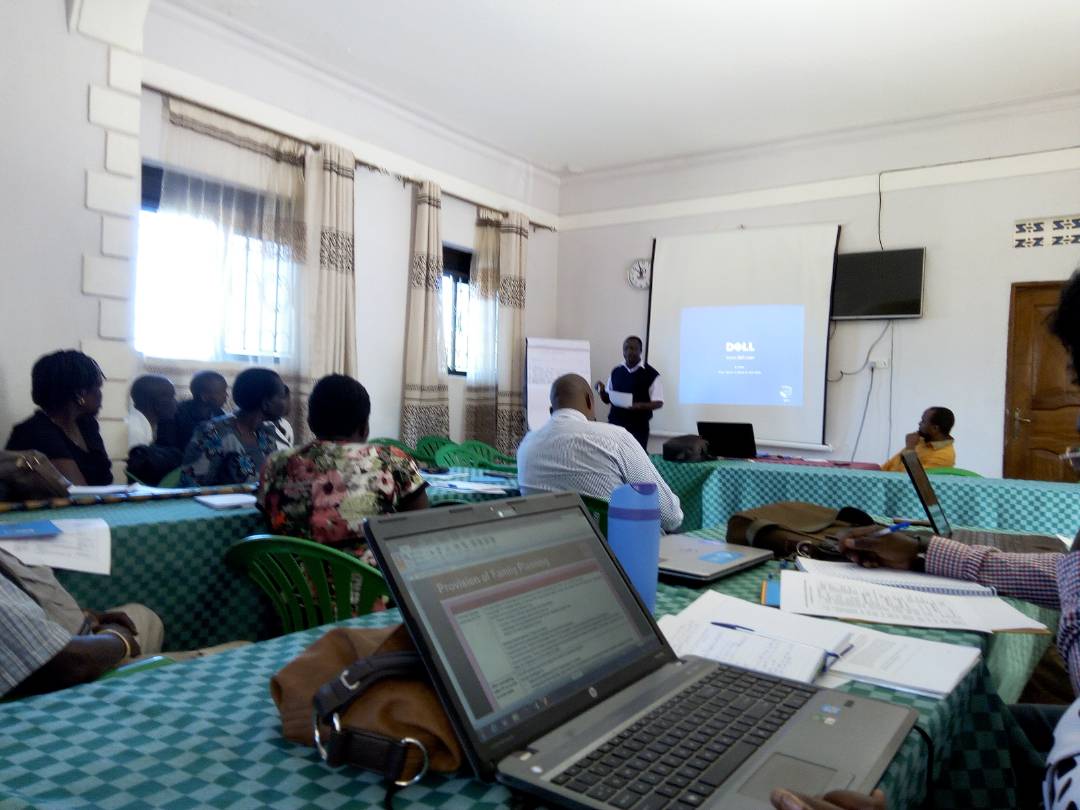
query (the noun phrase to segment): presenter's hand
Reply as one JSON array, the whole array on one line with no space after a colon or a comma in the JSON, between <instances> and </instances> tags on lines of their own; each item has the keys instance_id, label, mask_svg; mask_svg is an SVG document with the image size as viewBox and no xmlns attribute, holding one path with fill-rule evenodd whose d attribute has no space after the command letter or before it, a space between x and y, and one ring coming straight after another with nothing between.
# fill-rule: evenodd
<instances>
[{"instance_id":1,"label":"presenter's hand","mask_svg":"<svg viewBox=\"0 0 1080 810\"><path fill-rule=\"evenodd\" d=\"M603 381L597 381L595 384L595 388L598 393L602 395L606 393L606 387Z\"/></svg>"},{"instance_id":2,"label":"presenter's hand","mask_svg":"<svg viewBox=\"0 0 1080 810\"><path fill-rule=\"evenodd\" d=\"M778 810L886 810L887 806L885 794L880 790L876 790L870 795L844 790L832 791L819 798L814 798L779 788L772 791L770 798L772 806Z\"/></svg>"},{"instance_id":3,"label":"presenter's hand","mask_svg":"<svg viewBox=\"0 0 1080 810\"><path fill-rule=\"evenodd\" d=\"M894 532L880 536L872 536L881 531L881 527L876 525L855 528L838 534L841 552L849 560L863 567L874 568L878 567L912 571L918 567L919 557L919 545L917 539L899 532Z\"/></svg>"}]
</instances>

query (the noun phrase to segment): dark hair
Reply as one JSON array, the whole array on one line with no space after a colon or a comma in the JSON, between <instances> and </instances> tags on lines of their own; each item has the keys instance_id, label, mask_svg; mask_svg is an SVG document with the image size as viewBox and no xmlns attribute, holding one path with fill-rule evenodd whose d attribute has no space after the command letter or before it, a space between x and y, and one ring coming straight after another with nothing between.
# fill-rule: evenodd
<instances>
[{"instance_id":1,"label":"dark hair","mask_svg":"<svg viewBox=\"0 0 1080 810\"><path fill-rule=\"evenodd\" d=\"M261 409L264 402L278 394L279 387L284 387L284 383L276 372L263 368L251 368L243 371L236 378L233 385L233 399L239 408L246 411L256 411Z\"/></svg>"},{"instance_id":2,"label":"dark hair","mask_svg":"<svg viewBox=\"0 0 1080 810\"><path fill-rule=\"evenodd\" d=\"M228 385L226 379L218 372L208 370L196 373L192 378L190 382L189 389L193 398L197 399L204 393L209 393L209 389L211 385L217 382Z\"/></svg>"},{"instance_id":3,"label":"dark hair","mask_svg":"<svg viewBox=\"0 0 1080 810\"><path fill-rule=\"evenodd\" d=\"M137 409L141 411L146 407L152 407L156 395L163 390L165 385L172 387L172 382L162 375L150 374L138 377L133 383L130 390L130 395Z\"/></svg>"},{"instance_id":4,"label":"dark hair","mask_svg":"<svg viewBox=\"0 0 1080 810\"><path fill-rule=\"evenodd\" d=\"M1070 354L1074 381L1080 382L1080 269L1077 269L1072 275L1061 291L1058 307L1050 317L1048 323L1049 331L1060 340Z\"/></svg>"},{"instance_id":5,"label":"dark hair","mask_svg":"<svg viewBox=\"0 0 1080 810\"><path fill-rule=\"evenodd\" d=\"M932 406L930 410L929 419L930 423L938 427L944 434L948 435L951 431L955 423L955 418L953 413L950 409L940 406Z\"/></svg>"},{"instance_id":6,"label":"dark hair","mask_svg":"<svg viewBox=\"0 0 1080 810\"><path fill-rule=\"evenodd\" d=\"M641 338L635 335L631 335L624 339L624 343L631 340L638 342L639 347L643 348L643 342Z\"/></svg>"},{"instance_id":7,"label":"dark hair","mask_svg":"<svg viewBox=\"0 0 1080 810\"><path fill-rule=\"evenodd\" d=\"M36 361L32 369L32 401L46 412L60 408L69 403L75 401L79 393L101 385L105 377L98 363L86 354L73 350L64 350L43 356Z\"/></svg>"},{"instance_id":8,"label":"dark hair","mask_svg":"<svg viewBox=\"0 0 1080 810\"><path fill-rule=\"evenodd\" d=\"M370 399L367 391L359 381L345 375L333 374L324 377L317 382L310 395L308 405L308 425L318 439L327 441L349 438L366 426L370 415Z\"/></svg>"}]
</instances>

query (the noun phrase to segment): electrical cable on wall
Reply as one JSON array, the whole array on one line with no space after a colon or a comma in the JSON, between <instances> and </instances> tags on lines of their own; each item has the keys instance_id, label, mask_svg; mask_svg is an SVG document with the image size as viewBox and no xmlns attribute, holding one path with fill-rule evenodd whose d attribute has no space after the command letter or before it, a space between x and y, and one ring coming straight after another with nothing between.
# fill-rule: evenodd
<instances>
[{"instance_id":1,"label":"electrical cable on wall","mask_svg":"<svg viewBox=\"0 0 1080 810\"><path fill-rule=\"evenodd\" d=\"M859 368L853 371L839 371L840 376L834 379L826 377L827 382L839 382L846 376L853 376L862 372L869 366L871 352L882 339L893 324L893 321L889 321L878 336L870 346L867 351L863 362Z\"/></svg>"},{"instance_id":2,"label":"electrical cable on wall","mask_svg":"<svg viewBox=\"0 0 1080 810\"><path fill-rule=\"evenodd\" d=\"M884 251L882 236L882 211L883 207L882 184L882 177L885 171L880 171L877 176L877 194L878 198L877 219L877 235L880 249Z\"/></svg>"},{"instance_id":3,"label":"electrical cable on wall","mask_svg":"<svg viewBox=\"0 0 1080 810\"><path fill-rule=\"evenodd\" d=\"M860 420L859 427L852 453L850 461L854 462L855 457L864 427L871 395L873 389L874 379L874 368L870 367L870 381L864 405L862 416Z\"/></svg>"}]
</instances>

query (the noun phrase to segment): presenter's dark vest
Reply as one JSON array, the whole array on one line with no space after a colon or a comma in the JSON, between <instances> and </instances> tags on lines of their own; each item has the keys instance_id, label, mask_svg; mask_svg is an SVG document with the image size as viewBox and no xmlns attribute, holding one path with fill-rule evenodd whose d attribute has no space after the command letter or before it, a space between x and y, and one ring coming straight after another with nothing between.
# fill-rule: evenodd
<instances>
[{"instance_id":1,"label":"presenter's dark vest","mask_svg":"<svg viewBox=\"0 0 1080 810\"><path fill-rule=\"evenodd\" d=\"M632 373L623 365L614 368L611 374L611 390L632 394L634 402L651 402L649 391L659 374L655 369L645 364ZM630 429L645 428L652 417L652 411L646 410L638 411L612 406L609 415L609 422Z\"/></svg>"}]
</instances>

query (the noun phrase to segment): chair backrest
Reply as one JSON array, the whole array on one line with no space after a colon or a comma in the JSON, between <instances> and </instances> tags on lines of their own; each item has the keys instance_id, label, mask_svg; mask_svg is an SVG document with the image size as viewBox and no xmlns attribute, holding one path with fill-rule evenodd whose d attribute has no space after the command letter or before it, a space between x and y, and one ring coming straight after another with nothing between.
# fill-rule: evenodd
<instances>
[{"instance_id":1,"label":"chair backrest","mask_svg":"<svg viewBox=\"0 0 1080 810\"><path fill-rule=\"evenodd\" d=\"M464 441L458 446L471 448L481 460L482 466L493 469L502 469L509 468L516 471L516 458L503 453L496 448L481 441L475 440Z\"/></svg>"},{"instance_id":2,"label":"chair backrest","mask_svg":"<svg viewBox=\"0 0 1080 810\"><path fill-rule=\"evenodd\" d=\"M392 446L401 450L411 457L416 458L416 450L410 447L404 443L394 439L379 437L381 438L368 439L366 443L378 445Z\"/></svg>"},{"instance_id":3,"label":"chair backrest","mask_svg":"<svg viewBox=\"0 0 1080 810\"><path fill-rule=\"evenodd\" d=\"M456 466L469 467L481 467L484 460L475 448L451 443L440 447L435 451L434 462L440 467L452 467Z\"/></svg>"},{"instance_id":4,"label":"chair backrest","mask_svg":"<svg viewBox=\"0 0 1080 810\"><path fill-rule=\"evenodd\" d=\"M581 497L586 507L597 523L602 533L606 539L609 502L598 498L582 494Z\"/></svg>"},{"instance_id":5,"label":"chair backrest","mask_svg":"<svg viewBox=\"0 0 1080 810\"><path fill-rule=\"evenodd\" d=\"M164 475L158 485L161 488L181 488L181 482L182 468L177 467Z\"/></svg>"},{"instance_id":6,"label":"chair backrest","mask_svg":"<svg viewBox=\"0 0 1080 810\"><path fill-rule=\"evenodd\" d=\"M940 467L938 468L926 468L927 474L946 475L972 477L982 477L981 474L971 470L953 467Z\"/></svg>"},{"instance_id":7,"label":"chair backrest","mask_svg":"<svg viewBox=\"0 0 1080 810\"><path fill-rule=\"evenodd\" d=\"M380 572L351 555L309 540L271 535L252 535L233 544L226 553L227 564L244 570L269 597L281 619L284 633L289 633L368 613L390 593ZM359 597L353 601L354 584L358 579Z\"/></svg>"},{"instance_id":8,"label":"chair backrest","mask_svg":"<svg viewBox=\"0 0 1080 810\"><path fill-rule=\"evenodd\" d=\"M436 453L439 448L445 445L453 444L452 440L446 436L427 435L422 437L418 440L414 456L416 460L431 464L436 464Z\"/></svg>"}]
</instances>

